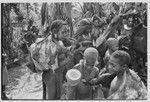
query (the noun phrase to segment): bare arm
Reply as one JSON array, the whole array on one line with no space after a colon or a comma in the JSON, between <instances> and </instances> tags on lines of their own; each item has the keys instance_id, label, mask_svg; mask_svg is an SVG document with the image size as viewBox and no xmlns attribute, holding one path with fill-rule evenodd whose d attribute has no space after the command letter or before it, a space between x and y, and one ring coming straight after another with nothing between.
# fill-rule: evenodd
<instances>
[{"instance_id":1,"label":"bare arm","mask_svg":"<svg viewBox=\"0 0 150 102\"><path fill-rule=\"evenodd\" d=\"M108 99L109 97L110 96L117 90L115 89L117 78L115 77L111 83L110 89L109 90Z\"/></svg>"},{"instance_id":2,"label":"bare arm","mask_svg":"<svg viewBox=\"0 0 150 102\"><path fill-rule=\"evenodd\" d=\"M70 55L68 55L67 58L66 57L63 61L59 62L59 66L64 66L69 62L70 62L72 56Z\"/></svg>"},{"instance_id":3,"label":"bare arm","mask_svg":"<svg viewBox=\"0 0 150 102\"><path fill-rule=\"evenodd\" d=\"M135 12L131 12L133 13L129 13L118 15L112 19L111 23L109 24L107 28L104 32L102 36L99 37L96 41L96 47L100 46L103 42L107 40L112 33L113 35L113 33L116 29L121 23L123 19L126 19L124 18L134 15L138 14Z\"/></svg>"},{"instance_id":4,"label":"bare arm","mask_svg":"<svg viewBox=\"0 0 150 102\"><path fill-rule=\"evenodd\" d=\"M99 37L96 41L96 47L97 47L103 43L104 41L108 39L111 34L113 34L113 33L115 30L119 25L123 19L123 17L121 15L119 16L114 17L114 18L110 24L109 24L107 28L104 32L102 36Z\"/></svg>"}]
</instances>

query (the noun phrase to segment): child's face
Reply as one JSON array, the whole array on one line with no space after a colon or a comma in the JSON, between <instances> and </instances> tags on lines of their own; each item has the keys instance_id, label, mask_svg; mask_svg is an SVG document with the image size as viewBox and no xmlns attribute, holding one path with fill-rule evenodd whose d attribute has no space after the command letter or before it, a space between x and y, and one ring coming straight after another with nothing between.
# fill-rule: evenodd
<instances>
[{"instance_id":1,"label":"child's face","mask_svg":"<svg viewBox=\"0 0 150 102\"><path fill-rule=\"evenodd\" d=\"M86 66L91 67L93 67L94 66L96 61L94 60L85 59L86 64L85 62Z\"/></svg>"},{"instance_id":2,"label":"child's face","mask_svg":"<svg viewBox=\"0 0 150 102\"><path fill-rule=\"evenodd\" d=\"M94 23L96 26L100 25L100 24L99 20L95 20Z\"/></svg>"},{"instance_id":3,"label":"child's face","mask_svg":"<svg viewBox=\"0 0 150 102\"><path fill-rule=\"evenodd\" d=\"M127 25L130 27L134 26L133 25L133 18L129 18L128 21Z\"/></svg>"},{"instance_id":4,"label":"child's face","mask_svg":"<svg viewBox=\"0 0 150 102\"><path fill-rule=\"evenodd\" d=\"M109 47L111 50L115 51L119 49L119 45L117 41L115 42L114 43L114 44Z\"/></svg>"},{"instance_id":5,"label":"child's face","mask_svg":"<svg viewBox=\"0 0 150 102\"><path fill-rule=\"evenodd\" d=\"M111 56L108 63L108 70L110 74L114 74L120 72L121 68L122 70L120 63L119 65L119 60L118 59Z\"/></svg>"},{"instance_id":6,"label":"child's face","mask_svg":"<svg viewBox=\"0 0 150 102\"><path fill-rule=\"evenodd\" d=\"M69 36L69 27L67 25L63 25L59 32L58 31L58 35L59 39L66 38L70 37Z\"/></svg>"}]
</instances>

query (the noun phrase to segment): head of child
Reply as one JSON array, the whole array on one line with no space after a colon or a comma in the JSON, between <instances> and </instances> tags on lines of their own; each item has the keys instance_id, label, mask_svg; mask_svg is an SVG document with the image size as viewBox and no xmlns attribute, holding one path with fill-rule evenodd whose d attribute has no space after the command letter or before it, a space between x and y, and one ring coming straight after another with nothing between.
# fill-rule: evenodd
<instances>
[{"instance_id":1,"label":"head of child","mask_svg":"<svg viewBox=\"0 0 150 102\"><path fill-rule=\"evenodd\" d=\"M96 26L101 26L103 24L103 20L99 17L96 15L94 15L93 18L93 22L95 25Z\"/></svg>"},{"instance_id":2,"label":"head of child","mask_svg":"<svg viewBox=\"0 0 150 102\"><path fill-rule=\"evenodd\" d=\"M131 59L129 54L127 52L120 50L116 50L118 51L113 52L109 60L108 65L108 69L109 73L113 74L117 74L122 73L126 70L127 70L129 64Z\"/></svg>"},{"instance_id":3,"label":"head of child","mask_svg":"<svg viewBox=\"0 0 150 102\"><path fill-rule=\"evenodd\" d=\"M107 45L109 50L111 50L113 52L119 49L119 43L118 39L114 38L109 38L106 42Z\"/></svg>"},{"instance_id":4,"label":"head of child","mask_svg":"<svg viewBox=\"0 0 150 102\"><path fill-rule=\"evenodd\" d=\"M84 62L88 69L89 68L93 68L93 66L94 66L98 63L97 58L98 60L98 54L99 56L97 49L93 48L94 47L91 47L87 48L84 52Z\"/></svg>"}]
</instances>

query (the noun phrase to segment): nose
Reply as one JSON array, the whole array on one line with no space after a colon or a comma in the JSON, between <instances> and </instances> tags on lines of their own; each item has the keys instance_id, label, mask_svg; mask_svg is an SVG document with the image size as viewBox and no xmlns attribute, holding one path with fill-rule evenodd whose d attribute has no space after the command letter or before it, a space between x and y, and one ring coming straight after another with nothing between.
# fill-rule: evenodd
<instances>
[{"instance_id":1,"label":"nose","mask_svg":"<svg viewBox=\"0 0 150 102\"><path fill-rule=\"evenodd\" d=\"M108 70L110 70L111 66L109 63L107 66Z\"/></svg>"},{"instance_id":2,"label":"nose","mask_svg":"<svg viewBox=\"0 0 150 102\"><path fill-rule=\"evenodd\" d=\"M119 48L118 45L115 49L116 50L120 49Z\"/></svg>"},{"instance_id":3,"label":"nose","mask_svg":"<svg viewBox=\"0 0 150 102\"><path fill-rule=\"evenodd\" d=\"M115 72L114 71L113 67L111 66L113 65L108 64L108 68L107 66L108 70L108 72L111 73Z\"/></svg>"}]
</instances>

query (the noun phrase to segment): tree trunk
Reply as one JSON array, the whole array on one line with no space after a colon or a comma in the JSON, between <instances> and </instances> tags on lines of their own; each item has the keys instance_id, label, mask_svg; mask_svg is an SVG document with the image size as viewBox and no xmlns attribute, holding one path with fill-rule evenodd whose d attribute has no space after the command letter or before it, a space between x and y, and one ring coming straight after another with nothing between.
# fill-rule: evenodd
<instances>
[{"instance_id":1,"label":"tree trunk","mask_svg":"<svg viewBox=\"0 0 150 102\"><path fill-rule=\"evenodd\" d=\"M5 4L3 2L1 7L3 8L1 8L2 12L2 48L4 48L4 51L5 49L7 55L8 55L9 58L13 56L10 55L13 55L13 51L11 47L12 39L12 29L10 25L11 25L10 18L10 11L11 9L10 4Z\"/></svg>"},{"instance_id":2,"label":"tree trunk","mask_svg":"<svg viewBox=\"0 0 150 102\"><path fill-rule=\"evenodd\" d=\"M67 18L68 18L68 23L70 27L70 36L71 38L73 34L74 35L73 27L72 20L71 12L72 6L71 8L71 3L65 3L65 6L66 10L65 10Z\"/></svg>"}]
</instances>

